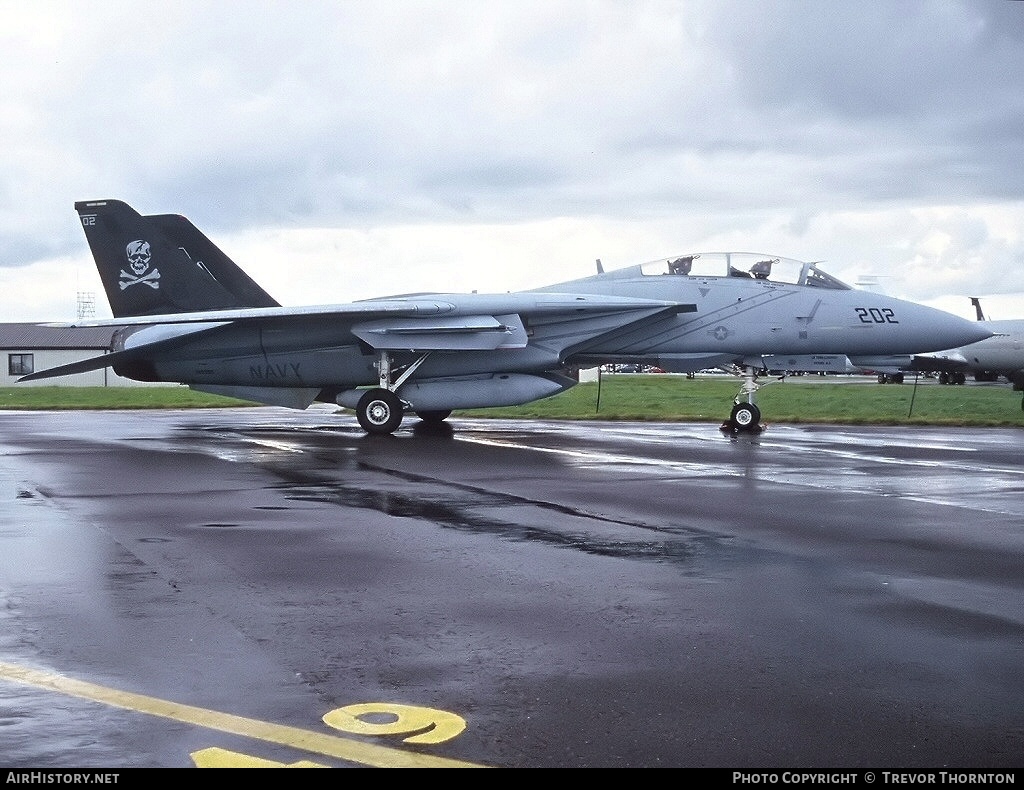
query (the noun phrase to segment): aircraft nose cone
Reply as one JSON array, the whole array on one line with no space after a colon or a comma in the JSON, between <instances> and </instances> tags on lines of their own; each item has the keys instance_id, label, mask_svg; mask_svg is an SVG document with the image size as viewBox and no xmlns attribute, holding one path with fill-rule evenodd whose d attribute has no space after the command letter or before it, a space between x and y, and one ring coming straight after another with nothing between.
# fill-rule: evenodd
<instances>
[{"instance_id":1,"label":"aircraft nose cone","mask_svg":"<svg viewBox=\"0 0 1024 790\"><path fill-rule=\"evenodd\" d=\"M972 344L994 335L993 331L984 323L967 319L937 308L916 304L901 314L909 319L901 328L907 330L905 340L917 346L916 350L901 349L899 353L907 352L914 353L930 352L956 348Z\"/></svg>"},{"instance_id":2,"label":"aircraft nose cone","mask_svg":"<svg viewBox=\"0 0 1024 790\"><path fill-rule=\"evenodd\" d=\"M963 330L965 338L970 338L961 341L954 345L958 346L967 345L986 339L996 334L987 326L977 321L970 321L965 319L961 319L964 325Z\"/></svg>"}]
</instances>

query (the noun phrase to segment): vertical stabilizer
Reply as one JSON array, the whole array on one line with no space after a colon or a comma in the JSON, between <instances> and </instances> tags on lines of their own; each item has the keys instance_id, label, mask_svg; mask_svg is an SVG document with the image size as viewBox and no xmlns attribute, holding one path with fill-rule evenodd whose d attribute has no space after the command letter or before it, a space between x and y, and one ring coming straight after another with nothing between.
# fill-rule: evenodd
<instances>
[{"instance_id":1,"label":"vertical stabilizer","mask_svg":"<svg viewBox=\"0 0 1024 790\"><path fill-rule=\"evenodd\" d=\"M234 308L271 306L274 301L189 222L181 218L180 231L176 231L167 216L142 216L127 204L117 200L75 202L75 208L79 215L114 317L139 316ZM211 263L206 263L195 255L206 255ZM184 246L187 240L193 248L191 252Z\"/></svg>"},{"instance_id":2,"label":"vertical stabilizer","mask_svg":"<svg viewBox=\"0 0 1024 790\"><path fill-rule=\"evenodd\" d=\"M218 247L185 217L180 215L150 215L145 218L151 220L198 265L204 268L222 285L240 300L240 306L255 307L277 307L281 304L253 280Z\"/></svg>"}]
</instances>

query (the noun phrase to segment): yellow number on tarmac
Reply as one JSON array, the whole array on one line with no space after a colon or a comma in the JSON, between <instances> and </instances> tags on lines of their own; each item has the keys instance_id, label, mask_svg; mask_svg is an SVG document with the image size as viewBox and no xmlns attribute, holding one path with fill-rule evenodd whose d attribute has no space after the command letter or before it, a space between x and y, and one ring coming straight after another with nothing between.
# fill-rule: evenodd
<instances>
[{"instance_id":1,"label":"yellow number on tarmac","mask_svg":"<svg viewBox=\"0 0 1024 790\"><path fill-rule=\"evenodd\" d=\"M406 743L429 744L441 743L457 736L466 728L466 721L456 714L436 709L392 703L366 703L350 705L332 710L321 718L330 727L349 733L368 735L394 735L412 733L403 739Z\"/></svg>"},{"instance_id":2,"label":"yellow number on tarmac","mask_svg":"<svg viewBox=\"0 0 1024 790\"><path fill-rule=\"evenodd\" d=\"M201 768L325 768L330 767L308 761L300 761L290 764L286 764L260 758L215 747L211 747L191 753L190 755L196 767Z\"/></svg>"}]
</instances>

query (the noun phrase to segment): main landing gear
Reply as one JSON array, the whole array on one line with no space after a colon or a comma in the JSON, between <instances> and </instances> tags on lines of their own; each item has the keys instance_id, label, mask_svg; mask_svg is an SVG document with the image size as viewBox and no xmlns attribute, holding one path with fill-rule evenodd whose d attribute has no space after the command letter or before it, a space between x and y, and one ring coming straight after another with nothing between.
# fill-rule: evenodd
<instances>
[{"instance_id":1,"label":"main landing gear","mask_svg":"<svg viewBox=\"0 0 1024 790\"><path fill-rule=\"evenodd\" d=\"M355 410L358 422L368 434L385 435L393 433L401 424L407 404L400 399L395 392L412 374L426 358L426 353L404 369L398 379L392 380L393 371L390 354L386 351L382 351L377 362L380 386L366 391L360 398ZM448 416L451 412L433 411L417 413L426 422L440 422Z\"/></svg>"},{"instance_id":2,"label":"main landing gear","mask_svg":"<svg viewBox=\"0 0 1024 790\"><path fill-rule=\"evenodd\" d=\"M761 422L761 412L754 402L754 395L761 385L756 382L756 370L751 366L744 366L734 371L737 375L743 376L744 382L735 400L729 419L722 423L720 429L724 433L735 435L741 433L759 434L765 429Z\"/></svg>"}]
</instances>

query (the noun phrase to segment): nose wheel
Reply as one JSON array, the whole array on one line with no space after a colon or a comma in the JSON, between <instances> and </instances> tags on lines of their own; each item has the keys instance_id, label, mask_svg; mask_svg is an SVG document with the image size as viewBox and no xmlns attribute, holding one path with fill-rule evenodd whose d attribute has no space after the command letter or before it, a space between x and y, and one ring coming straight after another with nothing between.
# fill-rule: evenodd
<instances>
[{"instance_id":1,"label":"nose wheel","mask_svg":"<svg viewBox=\"0 0 1024 790\"><path fill-rule=\"evenodd\" d=\"M733 408L729 420L729 422L735 432L752 432L760 429L760 422L761 414L759 409L755 404L749 403L736 403Z\"/></svg>"},{"instance_id":2,"label":"nose wheel","mask_svg":"<svg viewBox=\"0 0 1024 790\"><path fill-rule=\"evenodd\" d=\"M744 381L739 394L736 399L729 418L720 426L723 432L734 434L745 433L760 433L763 429L760 409L754 404L754 396L760 385L757 381L757 372L754 367L749 365L742 368L734 368L735 372L743 377Z\"/></svg>"}]
</instances>

